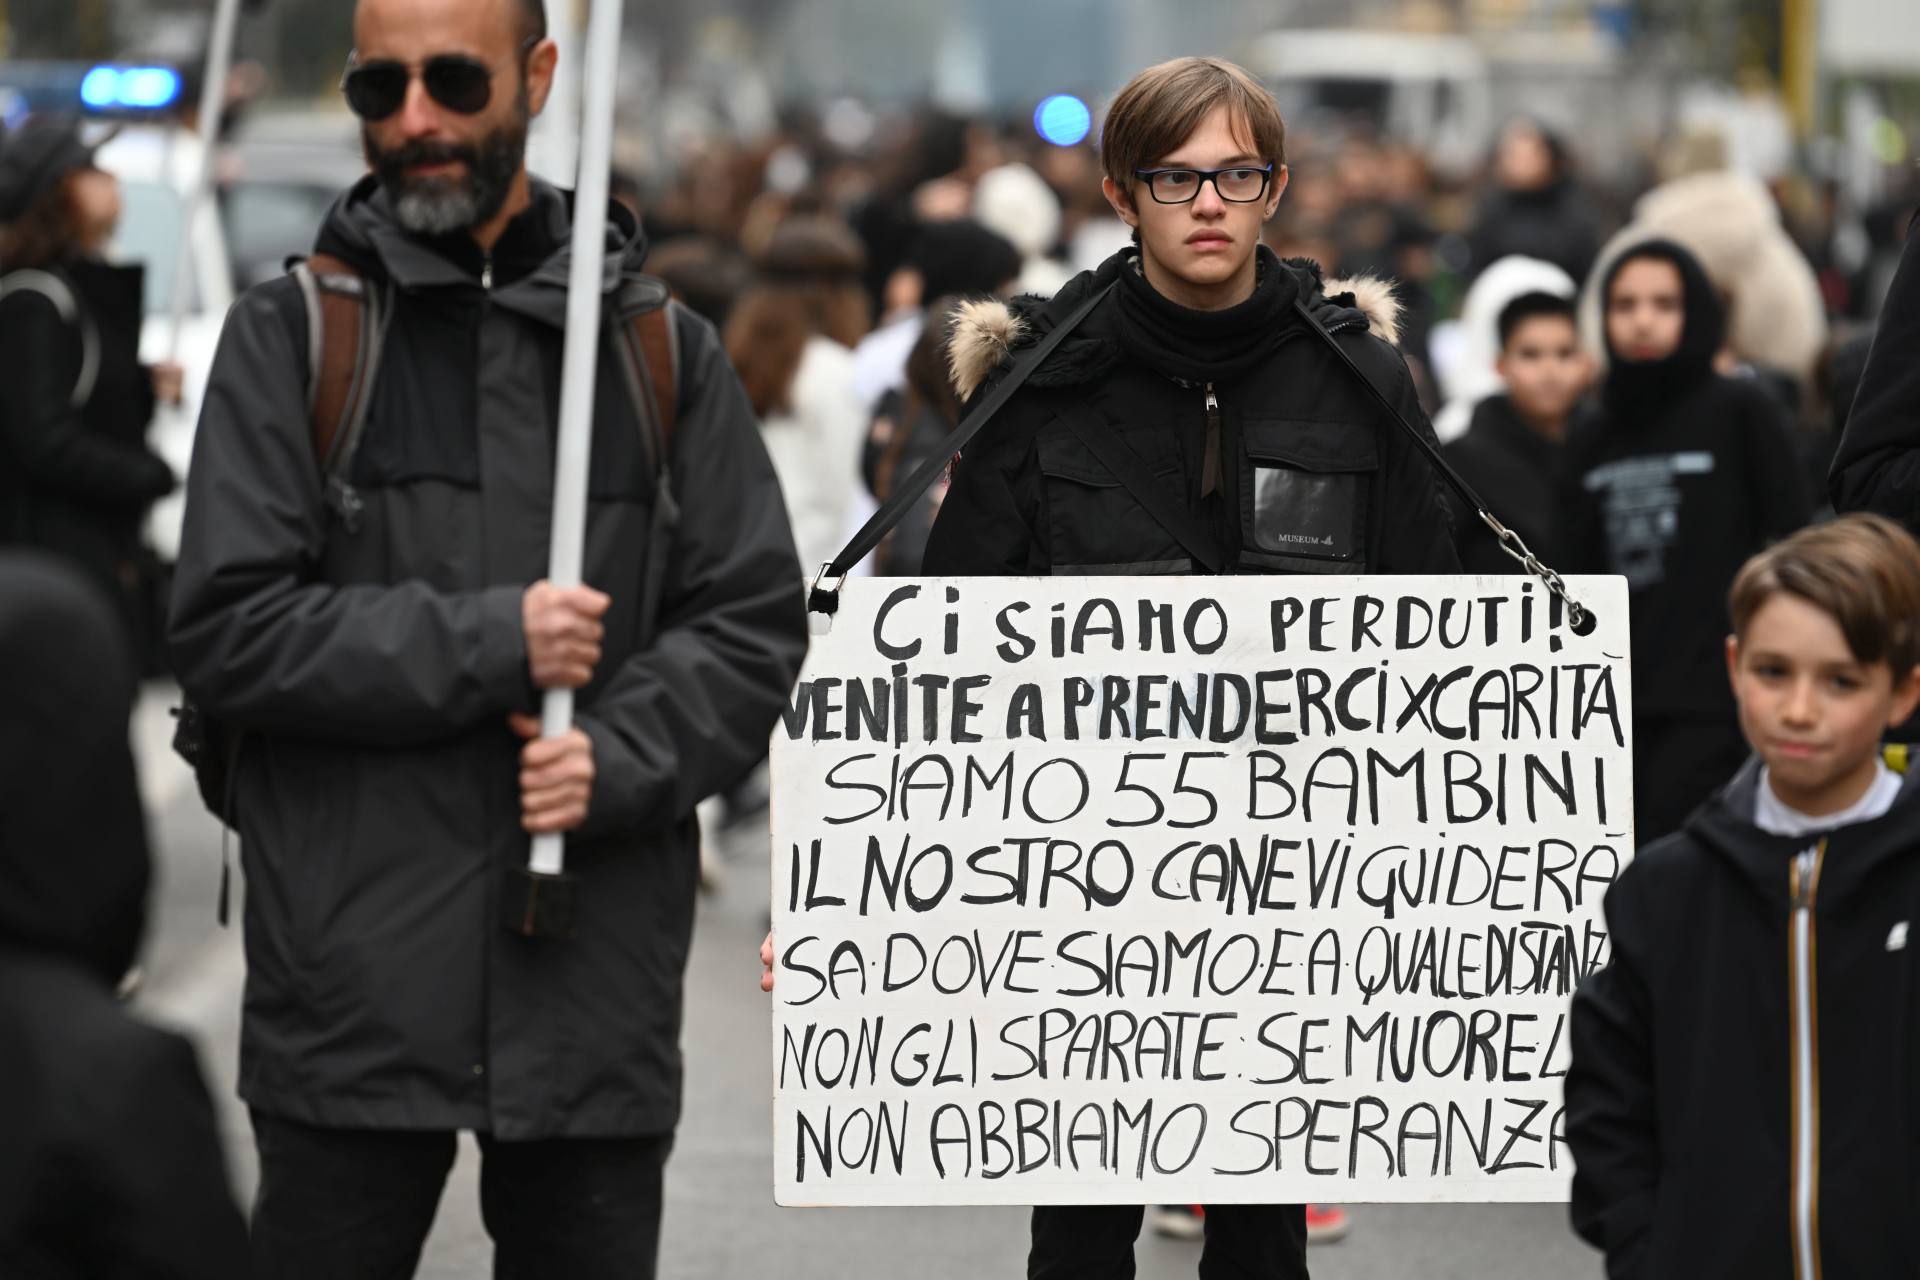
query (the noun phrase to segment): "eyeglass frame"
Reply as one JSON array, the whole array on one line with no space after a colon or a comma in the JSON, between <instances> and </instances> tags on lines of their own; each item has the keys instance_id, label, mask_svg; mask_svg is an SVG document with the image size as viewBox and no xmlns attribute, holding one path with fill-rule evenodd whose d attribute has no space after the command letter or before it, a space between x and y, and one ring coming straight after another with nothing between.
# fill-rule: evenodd
<instances>
[{"instance_id":1,"label":"eyeglass frame","mask_svg":"<svg viewBox=\"0 0 1920 1280\"><path fill-rule=\"evenodd\" d=\"M337 87L356 117L367 123L377 123L387 120L404 108L406 97L416 79L423 81L427 70L433 63L443 60L462 61L486 71L488 79L488 99L472 112L464 112L429 95L438 107L463 115L478 115L493 103L491 83L511 63L518 62L524 76L530 54L542 41L542 37L535 35L524 39L510 60L496 65L487 63L474 55L463 53L436 53L416 63L391 58L360 62L357 48L351 51ZM350 76L357 70L376 66L396 66L406 71L408 78L400 100L393 110L377 118L366 117L353 108L347 83Z\"/></svg>"},{"instance_id":2,"label":"eyeglass frame","mask_svg":"<svg viewBox=\"0 0 1920 1280\"><path fill-rule=\"evenodd\" d=\"M1135 168L1134 177L1144 182L1155 203L1177 207L1193 203L1207 184L1212 183L1217 197L1224 203L1243 204L1257 203L1265 198L1271 188L1276 166L1270 162L1266 165L1234 164L1211 170L1185 166L1168 166L1157 168ZM1228 198L1220 188L1218 179L1221 174L1236 171L1252 171L1262 173L1262 183L1258 194L1244 199ZM1193 194L1183 200L1164 200L1155 192L1152 177L1166 173L1192 173L1198 178Z\"/></svg>"}]
</instances>

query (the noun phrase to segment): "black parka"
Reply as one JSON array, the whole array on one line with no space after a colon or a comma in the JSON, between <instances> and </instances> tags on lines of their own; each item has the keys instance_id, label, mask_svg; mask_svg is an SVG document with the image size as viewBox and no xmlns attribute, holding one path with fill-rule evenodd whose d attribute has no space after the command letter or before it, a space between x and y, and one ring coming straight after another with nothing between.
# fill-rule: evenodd
<instances>
[{"instance_id":1,"label":"black parka","mask_svg":"<svg viewBox=\"0 0 1920 1280\"><path fill-rule=\"evenodd\" d=\"M568 870L580 878L575 938L535 941L503 932L497 901L504 872L527 858L509 712L534 710L522 622L522 593L546 573L571 211L567 196L543 184L486 260L465 237L428 241L403 232L371 178L335 206L319 242L397 298L364 437L347 476L364 505L349 528L324 503L308 432L305 320L293 281L274 281L243 296L226 324L196 442L172 627L173 651L188 695L243 731L234 798L247 878L247 982L240 1087L249 1104L295 1120L334 1126L486 1130L502 1140L668 1133L679 1108L681 983L692 925L697 864L694 806L757 762L806 646L799 572L780 493L750 408L710 325L676 308L681 360L671 474L681 513L662 582L645 581L654 494L634 405L610 344L600 353L584 579L613 598L599 670L578 698L578 722L593 742L596 775L587 824L568 839ZM638 274L643 248L635 223L617 210L608 231L607 304L620 317L665 302L665 287ZM647 644L637 635L642 591L659 592L659 633Z\"/></svg>"},{"instance_id":2,"label":"black parka","mask_svg":"<svg viewBox=\"0 0 1920 1280\"><path fill-rule=\"evenodd\" d=\"M1644 849L1606 896L1612 962L1583 983L1573 1003L1565 1131L1576 1163L1571 1215L1578 1233L1604 1251L1612 1280L1786 1280L1794 1275L1790 1166L1795 1115L1791 1000L1791 863L1819 839L1772 837L1752 823L1760 768L1755 760L1679 832ZM1920 1246L1920 935L1908 938L1920 912L1920 778L1910 775L1889 814L1830 834L1814 889L1807 946L1814 974L1811 1040L1817 1180L1813 1209L1820 1273L1832 1280L1871 1280L1912 1274Z\"/></svg>"},{"instance_id":3,"label":"black parka","mask_svg":"<svg viewBox=\"0 0 1920 1280\"><path fill-rule=\"evenodd\" d=\"M1458 572L1435 470L1302 317L1288 314L1275 351L1238 378L1212 387L1222 425L1222 501L1210 507L1200 495L1201 445L1207 426L1206 389L1165 376L1128 357L1116 333L1117 292L1106 299L1019 390L958 461L930 538L923 568L928 575L1195 573L1191 555L1079 441L1060 416L1076 403L1088 405L1200 519L1211 521L1231 572L1336 574ZM1373 280L1323 285L1311 264L1274 261L1273 268L1294 274L1299 295L1364 373L1418 430L1432 437L1405 364L1390 342L1396 310L1385 287ZM1018 350L1036 341L1123 270L1133 270L1131 250L1070 281L1054 299L972 304L958 316L951 345L956 388L964 398L1006 371Z\"/></svg>"}]
</instances>

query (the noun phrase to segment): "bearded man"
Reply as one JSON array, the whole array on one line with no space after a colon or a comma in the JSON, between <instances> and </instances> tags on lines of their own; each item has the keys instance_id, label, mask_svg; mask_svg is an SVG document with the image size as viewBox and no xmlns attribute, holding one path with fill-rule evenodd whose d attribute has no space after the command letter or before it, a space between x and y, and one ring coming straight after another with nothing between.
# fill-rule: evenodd
<instances>
[{"instance_id":1,"label":"bearded man","mask_svg":"<svg viewBox=\"0 0 1920 1280\"><path fill-rule=\"evenodd\" d=\"M746 398L710 325L678 306L668 313L672 368L623 365L620 342L636 318L668 305L666 287L638 272L645 249L636 220L619 207L582 211L606 227L608 250L582 588L539 582L547 561L573 198L530 178L523 163L528 124L549 96L556 58L540 0L359 0L343 92L360 119L371 173L332 209L315 248L364 292L365 407L320 463L311 418L330 322L291 278L251 290L228 318L196 440L170 640L186 694L234 739L226 813L242 835L247 964L239 1091L251 1108L262 1173L251 1227L257 1277L403 1277L413 1273L462 1130L478 1135L484 1220L496 1246L495 1276L653 1276L664 1164L679 1115L681 990L698 879L694 807L758 761L806 646L798 567L777 483ZM521 937L500 926L507 881L539 832L565 832L575 889L571 938ZM575 688L578 726L563 738L539 738L540 691Z\"/></svg>"}]
</instances>

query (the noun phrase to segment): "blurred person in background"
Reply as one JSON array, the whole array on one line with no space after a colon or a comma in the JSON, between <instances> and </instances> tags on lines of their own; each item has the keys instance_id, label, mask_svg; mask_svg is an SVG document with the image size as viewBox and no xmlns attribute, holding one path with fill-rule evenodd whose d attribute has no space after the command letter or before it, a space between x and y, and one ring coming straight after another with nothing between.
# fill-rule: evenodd
<instances>
[{"instance_id":1,"label":"blurred person in background","mask_svg":"<svg viewBox=\"0 0 1920 1280\"><path fill-rule=\"evenodd\" d=\"M1796 409L1803 404L1827 340L1826 306L1815 273L1782 222L1780 210L1766 186L1751 176L1724 168L1725 145L1712 134L1691 135L1683 162L1687 172L1645 193L1634 205L1632 220L1607 242L1595 264L1595 275L1603 275L1628 247L1658 236L1685 246L1726 302L1724 373L1752 365L1774 394ZM1582 306L1583 328L1590 346L1598 346L1601 316L1592 294Z\"/></svg>"},{"instance_id":2,"label":"blurred person in background","mask_svg":"<svg viewBox=\"0 0 1920 1280\"><path fill-rule=\"evenodd\" d=\"M1697 258L1673 241L1649 240L1626 249L1595 287L1604 317L1608 361L1598 414L1569 436L1556 511L1561 572L1624 574L1631 599L1636 839L1644 844L1671 832L1741 764L1747 754L1723 671L1727 588L1746 557L1807 523L1810 513L1792 428L1774 401L1749 381L1720 377L1714 370L1726 326L1719 298Z\"/></svg>"},{"instance_id":3,"label":"blurred person in background","mask_svg":"<svg viewBox=\"0 0 1920 1280\"><path fill-rule=\"evenodd\" d=\"M140 948L151 868L127 727L136 678L119 622L101 591L66 563L34 552L0 551L0 863L0 1218L0 1275L31 1280L136 1277L146 1280L237 1280L246 1273L246 1228L229 1186L213 1105L191 1043L130 1015L115 994Z\"/></svg>"},{"instance_id":4,"label":"blurred person in background","mask_svg":"<svg viewBox=\"0 0 1920 1280\"><path fill-rule=\"evenodd\" d=\"M874 190L850 215L851 224L864 245L866 257L863 280L875 306L874 317L882 316L887 282L907 256L917 232L926 224L963 218L971 213L974 186L980 176L1000 163L1001 150L993 131L982 123L941 110L923 111L880 157Z\"/></svg>"},{"instance_id":5,"label":"blurred person in background","mask_svg":"<svg viewBox=\"0 0 1920 1280\"><path fill-rule=\"evenodd\" d=\"M1832 465L1830 489L1835 509L1842 512L1871 511L1896 519L1911 531L1920 531L1920 218L1918 214L1909 224L1905 248L1890 288Z\"/></svg>"},{"instance_id":6,"label":"blurred person in background","mask_svg":"<svg viewBox=\"0 0 1920 1280\"><path fill-rule=\"evenodd\" d=\"M949 320L962 299L954 294L935 299L904 366L905 386L886 392L877 406L862 461L862 474L875 501L885 503L897 482L906 479L930 459L946 452L945 440L961 419L961 403L951 384L946 359ZM875 573L880 576L911 576L920 573L926 542L946 489L944 477L925 493L886 536L875 553Z\"/></svg>"},{"instance_id":7,"label":"blurred person in background","mask_svg":"<svg viewBox=\"0 0 1920 1280\"><path fill-rule=\"evenodd\" d=\"M752 283L752 266L737 248L706 235L682 235L654 247L645 261L646 270L669 284L676 299L720 330L724 329L735 305Z\"/></svg>"},{"instance_id":8,"label":"blurred person in background","mask_svg":"<svg viewBox=\"0 0 1920 1280\"><path fill-rule=\"evenodd\" d=\"M0 390L0 543L36 547L70 559L112 598L144 668L158 644L157 586L142 535L143 520L153 503L176 488L177 478L145 439L156 404L181 395L181 370L175 365L144 366L138 358L144 283L141 268L109 265L102 256L122 213L118 181L94 166L94 149L82 140L78 121L45 117L31 120L0 142L0 342L6 350L9 374Z\"/></svg>"},{"instance_id":9,"label":"blurred person in background","mask_svg":"<svg viewBox=\"0 0 1920 1280\"><path fill-rule=\"evenodd\" d=\"M1014 289L1015 293L1051 296L1074 274L1055 254L1061 236L1062 204L1047 183L1029 166L1015 162L999 166L982 175L973 192L972 216L982 225L1014 244L1023 262Z\"/></svg>"},{"instance_id":10,"label":"blurred person in background","mask_svg":"<svg viewBox=\"0 0 1920 1280\"><path fill-rule=\"evenodd\" d=\"M1504 344L1499 322L1508 305L1521 296L1540 292L1574 300L1579 292L1575 280L1556 265L1537 259L1515 256L1491 264L1478 275L1467 292L1458 319L1447 327L1444 343L1436 333L1433 345L1436 381L1447 399L1434 419L1435 434L1444 442L1465 433L1480 401L1505 389L1498 367Z\"/></svg>"},{"instance_id":11,"label":"blurred person in background","mask_svg":"<svg viewBox=\"0 0 1920 1280\"><path fill-rule=\"evenodd\" d=\"M1479 204L1469 236L1472 269L1477 272L1505 257L1519 255L1551 262L1576 280L1585 280L1595 261L1600 237L1592 215L1593 200L1574 179L1565 142L1538 121L1522 118L1511 121L1501 134L1493 157L1492 187Z\"/></svg>"},{"instance_id":12,"label":"blurred person in background","mask_svg":"<svg viewBox=\"0 0 1920 1280\"><path fill-rule=\"evenodd\" d=\"M839 551L872 409L856 393L853 348L868 331L870 309L861 281L866 259L860 242L844 224L823 217L799 217L778 225L755 264L757 280L739 300L724 331L727 353L746 390L784 494L803 574L808 580Z\"/></svg>"},{"instance_id":13,"label":"blurred person in background","mask_svg":"<svg viewBox=\"0 0 1920 1280\"><path fill-rule=\"evenodd\" d=\"M1497 318L1501 351L1494 365L1505 389L1479 401L1467 432L1443 445L1443 453L1489 506L1489 511L1539 555L1547 554L1553 529L1553 494L1561 447L1592 377L1592 361L1580 347L1574 298L1550 292L1530 292L1511 300ZM1475 513L1456 503L1455 532L1463 569L1471 574L1525 573Z\"/></svg>"},{"instance_id":14,"label":"blurred person in background","mask_svg":"<svg viewBox=\"0 0 1920 1280\"><path fill-rule=\"evenodd\" d=\"M968 218L931 223L918 232L905 262L891 276L886 287L889 309L885 323L861 339L855 351L857 391L862 403L876 410L885 395L905 388L908 356L920 338L930 310L925 301L949 297L1012 296L1023 266L1019 250L1005 237Z\"/></svg>"}]
</instances>

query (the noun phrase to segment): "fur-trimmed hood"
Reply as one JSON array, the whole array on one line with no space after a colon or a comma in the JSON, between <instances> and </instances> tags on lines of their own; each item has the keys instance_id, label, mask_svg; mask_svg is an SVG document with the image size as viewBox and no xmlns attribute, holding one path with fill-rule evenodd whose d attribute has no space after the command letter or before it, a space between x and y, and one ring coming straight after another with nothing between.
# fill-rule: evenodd
<instances>
[{"instance_id":1,"label":"fur-trimmed hood","mask_svg":"<svg viewBox=\"0 0 1920 1280\"><path fill-rule=\"evenodd\" d=\"M962 303L948 319L948 365L953 387L964 403L998 369L1010 362L1015 352L1033 343L1076 306L1115 269L1115 259L1072 280L1052 299L1024 295L1007 302L992 298ZM1372 335L1397 346L1402 308L1390 282L1368 275L1323 282L1318 265L1307 259L1284 259L1278 265L1300 277L1300 293L1321 325L1330 329L1356 328L1363 322ZM1118 344L1106 337L1074 334L1029 379L1035 387L1079 385L1097 379L1122 359ZM1117 258L1131 259L1135 251L1128 248ZM1122 262L1117 269L1133 269Z\"/></svg>"}]
</instances>

